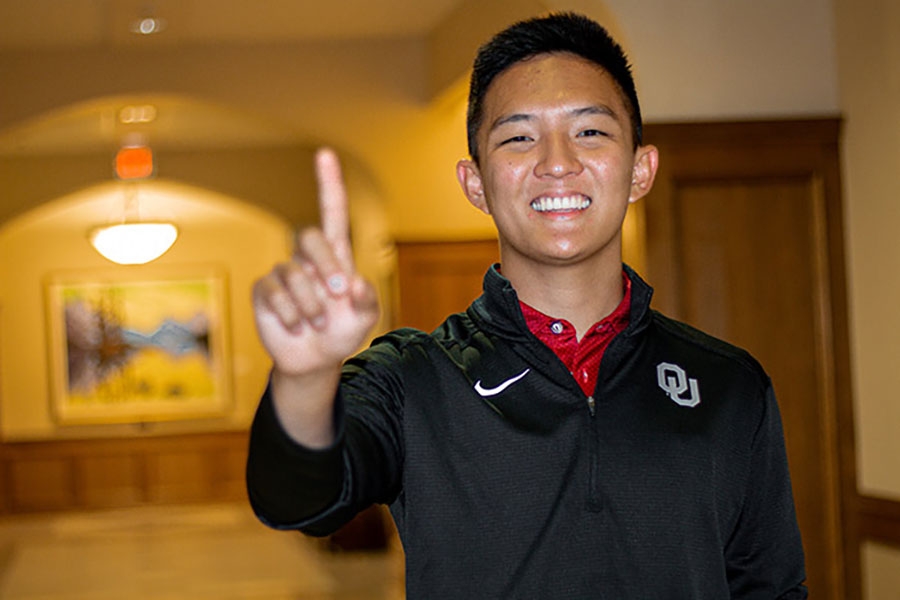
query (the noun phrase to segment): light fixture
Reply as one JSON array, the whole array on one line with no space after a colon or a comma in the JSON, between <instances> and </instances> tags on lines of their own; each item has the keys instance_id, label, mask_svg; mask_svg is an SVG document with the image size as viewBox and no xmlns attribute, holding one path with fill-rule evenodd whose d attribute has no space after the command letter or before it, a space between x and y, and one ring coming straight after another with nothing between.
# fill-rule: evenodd
<instances>
[{"instance_id":1,"label":"light fixture","mask_svg":"<svg viewBox=\"0 0 900 600\"><path fill-rule=\"evenodd\" d=\"M151 123L156 120L157 114L157 109L155 105L151 104L143 104L141 105L126 105L119 109L118 116L118 121L124 125L147 124Z\"/></svg>"},{"instance_id":2,"label":"light fixture","mask_svg":"<svg viewBox=\"0 0 900 600\"><path fill-rule=\"evenodd\" d=\"M161 256L173 245L177 238L178 231L174 224L161 222L132 222L95 228L89 234L90 241L93 246L102 256L115 263L126 265L144 264L155 260Z\"/></svg>"},{"instance_id":3,"label":"light fixture","mask_svg":"<svg viewBox=\"0 0 900 600\"><path fill-rule=\"evenodd\" d=\"M131 24L129 29L133 33L146 36L160 33L166 28L166 21L162 19L151 16L145 16L135 20Z\"/></svg>"},{"instance_id":4,"label":"light fixture","mask_svg":"<svg viewBox=\"0 0 900 600\"><path fill-rule=\"evenodd\" d=\"M145 221L141 219L138 193L138 181L151 177L154 173L153 154L149 147L142 143L124 145L117 153L114 162L115 176L123 181L124 197L123 215L120 222L94 228L88 234L89 241L96 251L112 262L125 265L145 264L158 258L171 248L178 236L178 229L174 224L165 222Z\"/></svg>"}]
</instances>

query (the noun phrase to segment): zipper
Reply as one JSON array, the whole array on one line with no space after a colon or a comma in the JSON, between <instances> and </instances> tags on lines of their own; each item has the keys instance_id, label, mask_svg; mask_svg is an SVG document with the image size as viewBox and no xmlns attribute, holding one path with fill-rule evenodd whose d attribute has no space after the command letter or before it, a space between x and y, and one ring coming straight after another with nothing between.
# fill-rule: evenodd
<instances>
[{"instance_id":1,"label":"zipper","mask_svg":"<svg viewBox=\"0 0 900 600\"><path fill-rule=\"evenodd\" d=\"M588 396L587 402L590 415L589 426L589 483L587 503L587 509L592 512L600 512L603 508L602 496L600 492L600 452L599 446L600 442L596 419L596 399L592 396Z\"/></svg>"}]
</instances>

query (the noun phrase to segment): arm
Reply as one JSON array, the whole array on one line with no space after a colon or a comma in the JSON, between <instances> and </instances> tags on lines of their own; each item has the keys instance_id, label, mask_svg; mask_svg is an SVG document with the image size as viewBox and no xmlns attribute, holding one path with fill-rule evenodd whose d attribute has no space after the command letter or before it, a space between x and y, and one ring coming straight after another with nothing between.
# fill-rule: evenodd
<instances>
[{"instance_id":1,"label":"arm","mask_svg":"<svg viewBox=\"0 0 900 600\"><path fill-rule=\"evenodd\" d=\"M312 449L298 445L288 435L277 418L269 389L262 397L251 431L247 471L248 490L254 511L267 524L278 529L298 529L317 536L332 533L348 521L358 512L374 503L391 503L400 491L403 458L402 413L403 398L402 353L393 336L387 336L347 362L342 372L342 382L335 403L335 445L324 449Z\"/></svg>"},{"instance_id":2,"label":"arm","mask_svg":"<svg viewBox=\"0 0 900 600\"><path fill-rule=\"evenodd\" d=\"M310 518L320 515L329 506L337 502L341 495L345 473L342 462L342 453L339 445L319 450L307 448L296 443L283 428L276 414L272 399L271 388L267 388L260 402L251 429L246 475L248 494L251 506L259 518L269 526L281 529L295 529L303 527ZM338 414L336 422L339 431L341 419Z\"/></svg>"},{"instance_id":3,"label":"arm","mask_svg":"<svg viewBox=\"0 0 900 600\"><path fill-rule=\"evenodd\" d=\"M731 539L726 547L725 558L732 599L801 600L806 598L804 557L799 528L797 524L780 415L771 384L766 389L763 414L753 441L750 471L741 516Z\"/></svg>"},{"instance_id":4,"label":"arm","mask_svg":"<svg viewBox=\"0 0 900 600\"><path fill-rule=\"evenodd\" d=\"M319 184L321 228L308 228L299 233L293 260L277 265L255 283L253 290L254 313L259 336L273 363L270 388L275 409L281 423L290 437L300 444L312 448L325 448L334 442L333 403L343 361L357 350L378 318L377 297L371 285L355 272L350 244L347 199L336 155L329 151L320 151L316 157L316 171Z\"/></svg>"},{"instance_id":5,"label":"arm","mask_svg":"<svg viewBox=\"0 0 900 600\"><path fill-rule=\"evenodd\" d=\"M252 296L259 337L273 362L271 379L253 425L247 475L248 491L257 511L285 513L294 521L310 515L338 495L343 475L341 452L338 444L340 413L335 402L343 361L357 350L378 318L378 305L373 288L355 272L350 245L347 202L337 157L330 151L320 151L316 158L322 228L307 228L299 234L293 259L278 265L255 283Z\"/></svg>"}]
</instances>

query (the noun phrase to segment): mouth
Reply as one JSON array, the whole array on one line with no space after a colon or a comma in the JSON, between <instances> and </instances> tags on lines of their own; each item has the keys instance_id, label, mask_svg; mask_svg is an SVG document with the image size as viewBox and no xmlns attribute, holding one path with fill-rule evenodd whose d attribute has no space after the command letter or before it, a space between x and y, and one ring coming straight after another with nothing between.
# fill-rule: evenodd
<instances>
[{"instance_id":1,"label":"mouth","mask_svg":"<svg viewBox=\"0 0 900 600\"><path fill-rule=\"evenodd\" d=\"M564 196L542 196L535 199L530 203L531 208L537 212L543 213L554 212L564 212L581 211L586 209L591 205L592 201L589 197L579 194Z\"/></svg>"}]
</instances>

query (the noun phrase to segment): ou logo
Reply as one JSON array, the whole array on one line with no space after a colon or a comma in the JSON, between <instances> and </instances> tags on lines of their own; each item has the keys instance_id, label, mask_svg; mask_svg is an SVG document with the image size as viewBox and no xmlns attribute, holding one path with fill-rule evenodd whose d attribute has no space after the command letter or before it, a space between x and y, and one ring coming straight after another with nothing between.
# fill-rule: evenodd
<instances>
[{"instance_id":1,"label":"ou logo","mask_svg":"<svg viewBox=\"0 0 900 600\"><path fill-rule=\"evenodd\" d=\"M673 401L679 405L687 407L696 407L700 402L700 396L698 388L698 383L696 379L688 379L684 370L680 367L674 364L662 362L657 367L658 383L660 387ZM689 396L683 397L685 391L689 391Z\"/></svg>"}]
</instances>

